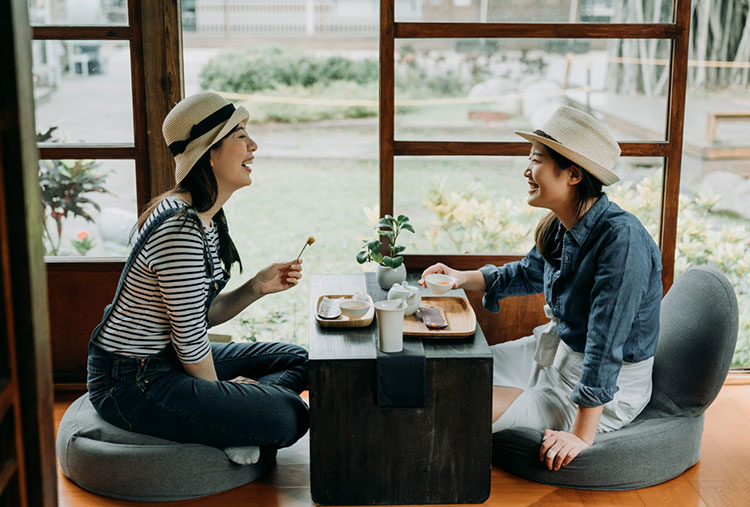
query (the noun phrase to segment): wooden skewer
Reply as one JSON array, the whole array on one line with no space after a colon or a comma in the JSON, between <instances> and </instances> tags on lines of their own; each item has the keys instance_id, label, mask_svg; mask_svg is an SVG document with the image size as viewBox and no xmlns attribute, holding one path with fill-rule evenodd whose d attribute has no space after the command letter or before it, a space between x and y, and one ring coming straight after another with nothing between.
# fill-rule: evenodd
<instances>
[{"instance_id":1,"label":"wooden skewer","mask_svg":"<svg viewBox=\"0 0 750 507\"><path fill-rule=\"evenodd\" d=\"M312 244L316 241L315 240L314 236L309 236L306 242L303 246L301 251L299 253L295 260L295 262L299 260L302 254L307 246Z\"/></svg>"}]
</instances>

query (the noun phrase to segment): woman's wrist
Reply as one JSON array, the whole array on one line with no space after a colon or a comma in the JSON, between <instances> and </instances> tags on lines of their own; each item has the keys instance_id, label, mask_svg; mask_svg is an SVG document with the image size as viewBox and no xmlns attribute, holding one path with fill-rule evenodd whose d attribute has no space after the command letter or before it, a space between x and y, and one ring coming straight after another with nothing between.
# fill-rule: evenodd
<instances>
[{"instance_id":1,"label":"woman's wrist","mask_svg":"<svg viewBox=\"0 0 750 507\"><path fill-rule=\"evenodd\" d=\"M593 445L595 438L596 432L603 410L603 405L593 407L588 407L578 406L576 417L571 432L579 438L590 445Z\"/></svg>"},{"instance_id":2,"label":"woman's wrist","mask_svg":"<svg viewBox=\"0 0 750 507\"><path fill-rule=\"evenodd\" d=\"M259 282L256 276L250 279L246 284L246 293L248 298L251 302L261 298L266 295L263 291Z\"/></svg>"},{"instance_id":3,"label":"woman's wrist","mask_svg":"<svg viewBox=\"0 0 750 507\"><path fill-rule=\"evenodd\" d=\"M470 270L466 271L457 271L456 278L458 282L458 287L471 291L482 291L486 290L486 286L483 274L478 270Z\"/></svg>"}]
</instances>

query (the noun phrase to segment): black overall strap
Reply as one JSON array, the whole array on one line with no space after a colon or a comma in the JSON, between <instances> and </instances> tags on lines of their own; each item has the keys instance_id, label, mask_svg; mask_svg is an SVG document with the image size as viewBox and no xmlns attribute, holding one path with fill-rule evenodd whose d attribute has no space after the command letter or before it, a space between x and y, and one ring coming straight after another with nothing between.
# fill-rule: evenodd
<instances>
[{"instance_id":1,"label":"black overall strap","mask_svg":"<svg viewBox=\"0 0 750 507\"><path fill-rule=\"evenodd\" d=\"M161 224L178 213L185 208L179 207L177 208L170 208L157 215L152 221L141 233L129 255L120 277L114 297L112 302L108 305L105 308L102 320L93 331L91 337L91 341L96 338L112 312L121 294L126 277L140 252L143 248L148 239ZM214 269L208 242L204 236L204 256L205 270L211 280L213 279Z\"/></svg>"}]
</instances>

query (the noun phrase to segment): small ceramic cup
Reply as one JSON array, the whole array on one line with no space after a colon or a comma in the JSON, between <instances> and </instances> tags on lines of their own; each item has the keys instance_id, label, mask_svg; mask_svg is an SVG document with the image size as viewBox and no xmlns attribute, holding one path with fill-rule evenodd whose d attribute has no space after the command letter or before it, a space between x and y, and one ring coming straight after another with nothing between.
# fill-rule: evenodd
<instances>
[{"instance_id":1,"label":"small ceramic cup","mask_svg":"<svg viewBox=\"0 0 750 507\"><path fill-rule=\"evenodd\" d=\"M433 273L425 277L426 284L432 293L437 294L443 294L453 289L456 279L450 276L443 274Z\"/></svg>"},{"instance_id":2,"label":"small ceramic cup","mask_svg":"<svg viewBox=\"0 0 750 507\"><path fill-rule=\"evenodd\" d=\"M353 299L345 299L340 301L339 306L343 314L350 319L360 318L366 314L371 306L369 301Z\"/></svg>"}]
</instances>

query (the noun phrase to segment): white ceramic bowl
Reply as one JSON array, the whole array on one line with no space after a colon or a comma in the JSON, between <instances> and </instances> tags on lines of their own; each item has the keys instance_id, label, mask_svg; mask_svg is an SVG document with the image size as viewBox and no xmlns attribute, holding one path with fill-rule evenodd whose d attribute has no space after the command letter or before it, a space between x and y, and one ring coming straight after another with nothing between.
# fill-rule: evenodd
<instances>
[{"instance_id":1,"label":"white ceramic bowl","mask_svg":"<svg viewBox=\"0 0 750 507\"><path fill-rule=\"evenodd\" d=\"M456 279L448 275L433 273L425 277L426 284L432 293L437 294L443 294L453 289Z\"/></svg>"},{"instance_id":2,"label":"white ceramic bowl","mask_svg":"<svg viewBox=\"0 0 750 507\"><path fill-rule=\"evenodd\" d=\"M347 317L351 319L359 318L365 315L370 308L370 301L351 299L342 299L339 304L342 313Z\"/></svg>"}]
</instances>

